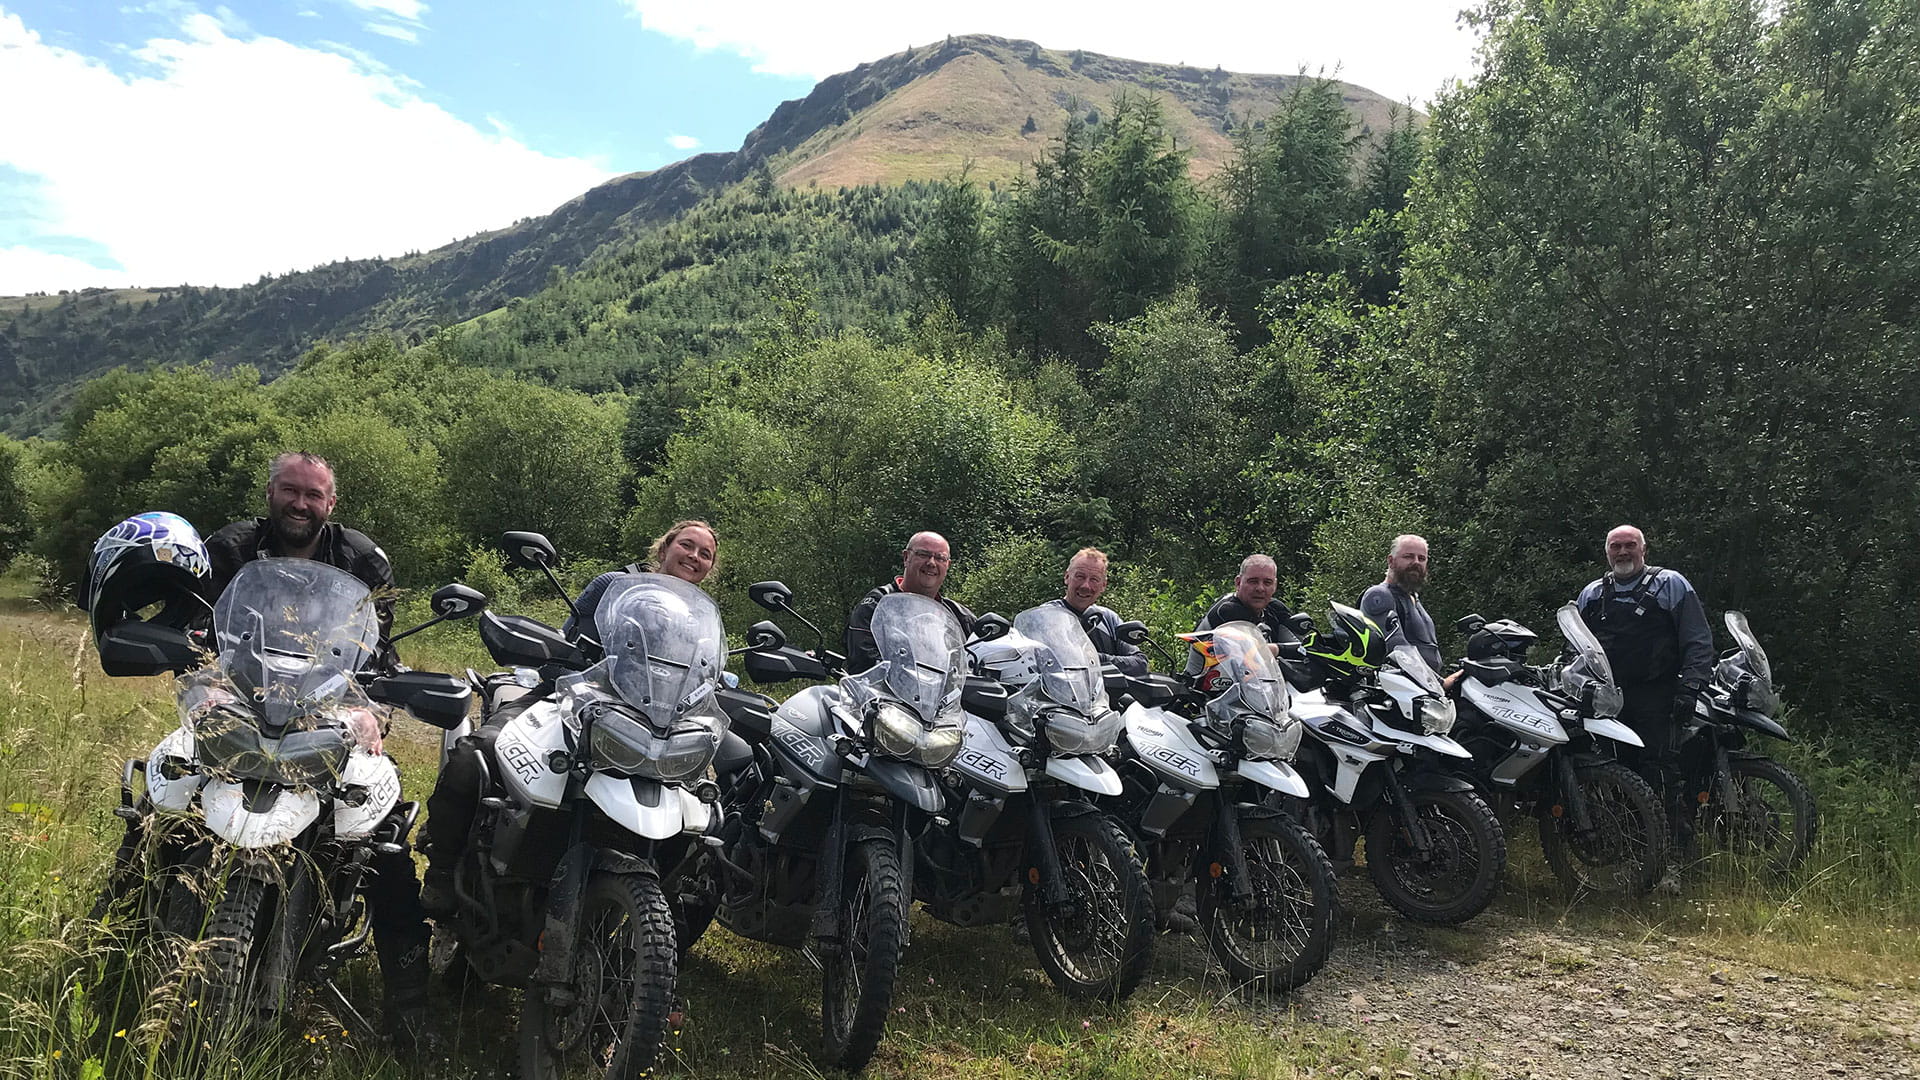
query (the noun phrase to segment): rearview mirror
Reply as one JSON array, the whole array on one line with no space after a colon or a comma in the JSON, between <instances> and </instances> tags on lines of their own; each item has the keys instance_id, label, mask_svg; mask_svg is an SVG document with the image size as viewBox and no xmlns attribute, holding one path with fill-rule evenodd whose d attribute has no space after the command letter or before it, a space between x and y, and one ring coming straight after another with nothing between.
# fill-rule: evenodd
<instances>
[{"instance_id":1,"label":"rearview mirror","mask_svg":"<svg viewBox=\"0 0 1920 1080\"><path fill-rule=\"evenodd\" d=\"M790 607L792 596L791 590L780 581L764 581L750 585L748 592L750 600L757 605L772 611L783 611Z\"/></svg>"},{"instance_id":2,"label":"rearview mirror","mask_svg":"<svg viewBox=\"0 0 1920 1080\"><path fill-rule=\"evenodd\" d=\"M1466 634L1475 633L1485 626L1486 620L1476 613L1465 616L1457 621L1455 625L1457 631Z\"/></svg>"},{"instance_id":3,"label":"rearview mirror","mask_svg":"<svg viewBox=\"0 0 1920 1080\"><path fill-rule=\"evenodd\" d=\"M1297 634L1304 636L1313 633L1315 628L1313 620L1310 614L1305 612L1300 612L1294 614L1287 623Z\"/></svg>"},{"instance_id":4,"label":"rearview mirror","mask_svg":"<svg viewBox=\"0 0 1920 1080\"><path fill-rule=\"evenodd\" d=\"M489 598L477 590L458 582L443 586L432 594L430 606L435 615L443 619L457 619L475 616L485 609Z\"/></svg>"},{"instance_id":5,"label":"rearview mirror","mask_svg":"<svg viewBox=\"0 0 1920 1080\"><path fill-rule=\"evenodd\" d=\"M1114 637L1122 643L1137 647L1146 641L1149 635L1148 627L1140 620L1130 620L1119 624L1114 631Z\"/></svg>"},{"instance_id":6,"label":"rearview mirror","mask_svg":"<svg viewBox=\"0 0 1920 1080\"><path fill-rule=\"evenodd\" d=\"M989 612L978 617L974 622L972 631L975 638L980 641L991 641L1004 636L1012 630L1012 624L1003 617L995 613Z\"/></svg>"},{"instance_id":7,"label":"rearview mirror","mask_svg":"<svg viewBox=\"0 0 1920 1080\"><path fill-rule=\"evenodd\" d=\"M502 536L501 545L509 565L523 569L542 569L557 564L557 552L554 545L541 533L525 531L509 531Z\"/></svg>"}]
</instances>

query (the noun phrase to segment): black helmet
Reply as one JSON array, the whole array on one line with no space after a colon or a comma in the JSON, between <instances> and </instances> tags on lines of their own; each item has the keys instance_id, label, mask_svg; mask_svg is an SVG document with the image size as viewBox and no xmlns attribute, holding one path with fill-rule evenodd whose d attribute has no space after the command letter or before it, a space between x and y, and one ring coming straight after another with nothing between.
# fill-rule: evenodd
<instances>
[{"instance_id":1,"label":"black helmet","mask_svg":"<svg viewBox=\"0 0 1920 1080\"><path fill-rule=\"evenodd\" d=\"M1310 630L1304 641L1304 652L1332 678L1351 678L1383 664L1387 654L1386 633L1378 624L1357 609L1329 601L1330 609L1327 630Z\"/></svg>"},{"instance_id":2,"label":"black helmet","mask_svg":"<svg viewBox=\"0 0 1920 1080\"><path fill-rule=\"evenodd\" d=\"M1502 620L1485 624L1468 637L1466 659L1478 661L1506 660L1524 663L1529 649L1536 640L1535 632L1511 620Z\"/></svg>"},{"instance_id":3,"label":"black helmet","mask_svg":"<svg viewBox=\"0 0 1920 1080\"><path fill-rule=\"evenodd\" d=\"M149 512L126 519L108 530L94 545L85 597L97 646L105 633L128 620L140 621L140 611L160 606L143 621L185 631L212 613L207 596L211 581L211 563L204 544L196 529L183 518L170 513Z\"/></svg>"}]
</instances>

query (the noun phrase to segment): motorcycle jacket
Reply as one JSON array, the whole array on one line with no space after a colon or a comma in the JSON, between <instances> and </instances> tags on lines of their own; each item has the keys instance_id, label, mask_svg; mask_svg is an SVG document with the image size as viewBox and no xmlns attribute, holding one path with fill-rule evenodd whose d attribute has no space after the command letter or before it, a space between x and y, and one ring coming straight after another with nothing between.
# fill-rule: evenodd
<instances>
[{"instance_id":1,"label":"motorcycle jacket","mask_svg":"<svg viewBox=\"0 0 1920 1080\"><path fill-rule=\"evenodd\" d=\"M395 579L386 553L366 534L330 521L322 525L312 559L345 571L367 584L376 594L375 605L382 642L392 635ZM211 595L220 596L244 564L259 558L283 555L276 548L277 537L267 518L255 518L229 524L207 538L205 544L211 564ZM390 646L382 649L380 661L390 669L399 661Z\"/></svg>"},{"instance_id":2,"label":"motorcycle jacket","mask_svg":"<svg viewBox=\"0 0 1920 1080\"><path fill-rule=\"evenodd\" d=\"M1217 600L1194 626L1196 632L1233 622L1250 622L1259 628L1270 643L1298 642L1299 636L1289 624L1294 613L1276 597L1269 601L1262 612L1256 613L1235 594L1229 593ZM1186 671L1189 676L1197 676L1205 669L1205 662L1198 651L1190 649Z\"/></svg>"},{"instance_id":3,"label":"motorcycle jacket","mask_svg":"<svg viewBox=\"0 0 1920 1080\"><path fill-rule=\"evenodd\" d=\"M1700 600L1690 583L1678 572L1649 565L1636 577L1619 582L1611 572L1585 587L1576 601L1583 620L1599 640L1622 687L1665 682L1675 679L1706 681L1715 662L1712 636Z\"/></svg>"},{"instance_id":4,"label":"motorcycle jacket","mask_svg":"<svg viewBox=\"0 0 1920 1080\"><path fill-rule=\"evenodd\" d=\"M871 628L875 607L882 596L903 591L897 578L892 582L875 588L865 595L850 612L844 636L844 648L847 658L846 670L848 674L856 674L866 671L879 661L879 653ZM973 614L964 604L943 595L937 599L958 621L963 639L971 634L974 618Z\"/></svg>"},{"instance_id":5,"label":"motorcycle jacket","mask_svg":"<svg viewBox=\"0 0 1920 1080\"><path fill-rule=\"evenodd\" d=\"M1084 611L1077 611L1062 598L1049 602L1064 608L1082 624L1102 663L1113 665L1125 675L1140 677L1146 675L1148 668L1146 658L1137 647L1117 640L1115 631L1122 621L1112 609L1097 604L1091 605Z\"/></svg>"},{"instance_id":6,"label":"motorcycle jacket","mask_svg":"<svg viewBox=\"0 0 1920 1080\"><path fill-rule=\"evenodd\" d=\"M1386 632L1388 648L1403 645L1412 646L1436 672L1444 670L1443 656L1438 645L1435 624L1415 593L1396 583L1384 582L1366 589L1358 605L1362 613L1378 622Z\"/></svg>"}]
</instances>

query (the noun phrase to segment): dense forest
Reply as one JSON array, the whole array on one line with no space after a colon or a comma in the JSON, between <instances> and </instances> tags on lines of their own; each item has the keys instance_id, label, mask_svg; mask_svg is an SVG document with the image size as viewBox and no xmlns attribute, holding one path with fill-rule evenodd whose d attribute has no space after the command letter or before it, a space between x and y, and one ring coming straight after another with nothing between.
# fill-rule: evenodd
<instances>
[{"instance_id":1,"label":"dense forest","mask_svg":"<svg viewBox=\"0 0 1920 1080\"><path fill-rule=\"evenodd\" d=\"M1552 610L1601 571L1601 537L1623 521L1645 529L1654 562L1684 571L1712 611L1747 610L1800 712L1796 723L1910 748L1920 711L1920 620L1911 552L1920 533L1920 356L1915 343L1920 254L1920 22L1910 0L1493 0L1475 13L1487 35L1476 74L1417 117L1362 135L1331 83L1303 81L1275 113L1235 123L1233 160L1197 185L1152 96L1074 103L1050 147L1019 180L791 191L763 172L482 316L423 336L315 348L282 377L196 365L107 374L78 388L54 439L0 442L0 558L20 557L57 587L75 580L94 536L129 512L172 508L207 529L257 511L266 462L281 447L307 447L337 463L341 519L380 538L412 588L460 575L510 606L523 599L490 547L502 528L540 528L561 544L573 579L634 556L671 519L705 516L721 535L720 601L731 623L748 617L745 583L779 576L827 623L892 568L908 533L934 527L955 543L954 587L968 603L1009 613L1057 590L1066 554L1090 541L1114 552L1113 606L1166 632L1182 630L1251 550L1275 555L1289 603L1313 611L1378 579L1391 536L1421 531L1435 551L1429 605L1444 622L1472 610L1549 630Z\"/></svg>"}]
</instances>

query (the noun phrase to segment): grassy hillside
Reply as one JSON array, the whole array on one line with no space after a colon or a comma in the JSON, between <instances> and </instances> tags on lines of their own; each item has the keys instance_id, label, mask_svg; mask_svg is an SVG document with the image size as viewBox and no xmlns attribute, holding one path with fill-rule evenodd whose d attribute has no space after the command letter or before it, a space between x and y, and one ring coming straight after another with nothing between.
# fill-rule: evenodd
<instances>
[{"instance_id":1,"label":"grassy hillside","mask_svg":"<svg viewBox=\"0 0 1920 1080\"><path fill-rule=\"evenodd\" d=\"M970 164L978 179L1005 181L1017 176L1064 128L1070 106L1080 114L1105 112L1116 93L1145 93L1160 98L1176 142L1190 151L1190 168L1197 179L1211 177L1231 157L1231 125L1264 120L1303 76L1250 74L1133 61L1078 51L1051 50L1032 43L975 34L896 55L825 80L805 101L786 105L745 143L743 153L772 153L774 171L786 186L880 184L943 178ZM1396 104L1364 88L1340 83L1344 101L1363 131L1384 129ZM799 140L785 133L788 126L818 129Z\"/></svg>"}]
</instances>

